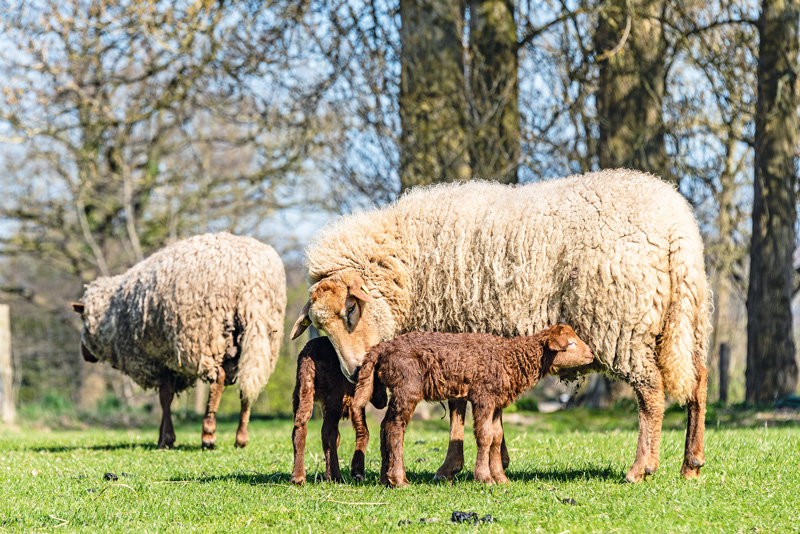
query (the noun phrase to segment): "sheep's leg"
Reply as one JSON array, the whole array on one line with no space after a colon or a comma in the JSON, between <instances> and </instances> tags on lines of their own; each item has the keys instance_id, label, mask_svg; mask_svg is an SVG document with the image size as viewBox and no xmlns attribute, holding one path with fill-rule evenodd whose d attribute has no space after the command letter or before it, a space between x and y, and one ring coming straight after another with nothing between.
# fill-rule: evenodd
<instances>
[{"instance_id":1,"label":"sheep's leg","mask_svg":"<svg viewBox=\"0 0 800 534\"><path fill-rule=\"evenodd\" d=\"M216 414L224 388L225 380L225 372L223 368L219 367L216 381L211 383L205 416L204 416L202 428L202 449L215 449Z\"/></svg>"},{"instance_id":2,"label":"sheep's leg","mask_svg":"<svg viewBox=\"0 0 800 534\"><path fill-rule=\"evenodd\" d=\"M343 478L340 472L338 456L339 436L338 425L342 415L342 403L329 403L325 402L323 408L322 442L326 465L325 474L324 476L326 481L344 482Z\"/></svg>"},{"instance_id":3,"label":"sheep's leg","mask_svg":"<svg viewBox=\"0 0 800 534\"><path fill-rule=\"evenodd\" d=\"M355 481L362 482L365 478L365 455L369 440L369 433L365 418L365 409L356 410L351 407L351 420L356 436L356 443L354 455L352 459L350 472L351 476Z\"/></svg>"},{"instance_id":4,"label":"sheep's leg","mask_svg":"<svg viewBox=\"0 0 800 534\"><path fill-rule=\"evenodd\" d=\"M381 425L381 454L382 458L381 477L381 483L394 487L406 487L409 483L407 479L403 461L403 444L405 431L418 401L417 399L404 399L399 395L393 395L389 402L387 412Z\"/></svg>"},{"instance_id":5,"label":"sheep's leg","mask_svg":"<svg viewBox=\"0 0 800 534\"><path fill-rule=\"evenodd\" d=\"M243 448L247 445L249 438L248 428L249 418L250 420L251 405L250 401L240 392L240 401L241 407L239 423L236 435L235 446L237 448Z\"/></svg>"},{"instance_id":6,"label":"sheep's leg","mask_svg":"<svg viewBox=\"0 0 800 534\"><path fill-rule=\"evenodd\" d=\"M473 402L473 419L474 431L477 447L477 452L474 470L474 480L489 484L493 483L493 479L490 468L490 450L494 436L493 424L492 419L494 411L494 407L485 404Z\"/></svg>"},{"instance_id":7,"label":"sheep's leg","mask_svg":"<svg viewBox=\"0 0 800 534\"><path fill-rule=\"evenodd\" d=\"M699 477L700 469L705 464L704 453L704 424L706 405L707 377L707 371L704 364L698 360L696 364L698 379L687 406L688 417L685 447L685 456L681 471L682 476L687 479Z\"/></svg>"},{"instance_id":8,"label":"sheep's leg","mask_svg":"<svg viewBox=\"0 0 800 534\"><path fill-rule=\"evenodd\" d=\"M639 431L636 455L634 463L627 473L626 478L628 482L639 482L646 476L655 473L658 466L660 438L664 409L664 394L663 383L659 372L655 370L651 384L638 384L633 387L636 394L639 407Z\"/></svg>"},{"instance_id":9,"label":"sheep's leg","mask_svg":"<svg viewBox=\"0 0 800 534\"><path fill-rule=\"evenodd\" d=\"M500 452L501 456L502 466L505 470L510 465L510 459L504 435L503 428L502 417L502 413L501 411L499 423L502 439L500 447Z\"/></svg>"},{"instance_id":10,"label":"sheep's leg","mask_svg":"<svg viewBox=\"0 0 800 534\"><path fill-rule=\"evenodd\" d=\"M502 409L495 409L492 420L493 438L489 454L489 466L492 478L496 484L504 484L509 481L504 472L501 449L504 442L502 422Z\"/></svg>"},{"instance_id":11,"label":"sheep's leg","mask_svg":"<svg viewBox=\"0 0 800 534\"><path fill-rule=\"evenodd\" d=\"M467 402L466 400L449 400L448 405L450 412L450 435L448 448L445 460L434 476L434 480L452 480L456 474L462 470L464 465L463 445L464 435L464 424Z\"/></svg>"},{"instance_id":12,"label":"sheep's leg","mask_svg":"<svg viewBox=\"0 0 800 534\"><path fill-rule=\"evenodd\" d=\"M159 398L162 409L162 418L159 431L158 449L173 448L175 440L175 436L171 416L170 406L174 396L174 391L172 385L167 383L162 383L159 389Z\"/></svg>"}]
</instances>

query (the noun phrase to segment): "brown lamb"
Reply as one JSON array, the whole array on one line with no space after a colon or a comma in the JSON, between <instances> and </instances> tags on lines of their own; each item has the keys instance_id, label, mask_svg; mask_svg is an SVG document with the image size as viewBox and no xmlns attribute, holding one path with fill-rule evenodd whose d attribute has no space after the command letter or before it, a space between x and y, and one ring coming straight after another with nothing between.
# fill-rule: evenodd
<instances>
[{"instance_id":1,"label":"brown lamb","mask_svg":"<svg viewBox=\"0 0 800 534\"><path fill-rule=\"evenodd\" d=\"M355 412L364 406L373 393L375 377L392 391L387 412L381 426L381 483L395 487L408 485L403 463L402 450L405 430L418 402L423 399L430 401L461 399L472 402L477 453L474 475L475 480L487 483L506 483L500 450L503 437L501 421L502 410L547 374L591 363L595 359L590 349L567 325L556 325L542 330L531 336L508 338L487 334L409 333L375 346L368 351L360 371L353 404Z\"/></svg>"},{"instance_id":2,"label":"brown lamb","mask_svg":"<svg viewBox=\"0 0 800 534\"><path fill-rule=\"evenodd\" d=\"M344 482L339 467L337 451L339 442L338 424L341 419L351 418L356 435L356 448L351 464L351 477L357 481L364 481L364 460L369 438L369 434L364 417L364 406L359 411L360 417L356 417L352 405L352 399L356 386L348 381L340 370L338 358L333 346L327 337L317 337L307 343L298 356L296 382L293 397L294 427L292 436L294 449L294 465L291 482L301 485L305 482L304 454L307 431L307 423L312 414L314 401L321 402L323 416L322 441L326 465L324 477L326 481ZM386 390L382 387L377 387L371 401L376 408L384 408L387 403Z\"/></svg>"}]
</instances>

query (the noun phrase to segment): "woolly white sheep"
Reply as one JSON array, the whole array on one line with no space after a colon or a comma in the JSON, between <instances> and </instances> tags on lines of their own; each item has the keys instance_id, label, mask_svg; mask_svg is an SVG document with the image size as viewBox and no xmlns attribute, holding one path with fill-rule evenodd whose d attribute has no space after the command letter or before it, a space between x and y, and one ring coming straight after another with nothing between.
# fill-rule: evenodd
<instances>
[{"instance_id":1,"label":"woolly white sheep","mask_svg":"<svg viewBox=\"0 0 800 534\"><path fill-rule=\"evenodd\" d=\"M681 470L685 478L697 477L704 462L703 441L706 388L705 359L710 298L704 266L703 245L690 205L672 186L651 175L620 168L520 186L510 186L480 181L416 188L386 208L343 217L325 229L306 252L311 294L291 334L294 339L312 322L327 332L336 349L342 370L352 382L368 348L410 331L483 332L506 336L529 335L549 324L569 323L596 354L596 362L580 373L598 370L631 383L639 401L639 437L635 460L626 477L636 482L657 470L665 391L689 407L684 463ZM451 402L451 441L446 459L436 476L450 478L463 467L463 402Z\"/></svg>"},{"instance_id":2,"label":"woolly white sheep","mask_svg":"<svg viewBox=\"0 0 800 534\"><path fill-rule=\"evenodd\" d=\"M241 411L235 446L244 447L248 440L247 427L251 405L257 398L275 367L282 339L286 301L285 274L280 257L271 247L251 238L218 233L197 236L177 242L157 252L119 276L99 278L87 286L82 302L73 304L73 309L81 314L83 322L81 341L83 357L88 361L102 360L129 376L143 388L159 388L162 417L158 443L159 448L172 447L175 440L170 411L173 396L194 384L199 377L211 384L206 414L203 423L202 444L205 449L215 447L216 413L224 386L237 382L240 389Z\"/></svg>"}]
</instances>

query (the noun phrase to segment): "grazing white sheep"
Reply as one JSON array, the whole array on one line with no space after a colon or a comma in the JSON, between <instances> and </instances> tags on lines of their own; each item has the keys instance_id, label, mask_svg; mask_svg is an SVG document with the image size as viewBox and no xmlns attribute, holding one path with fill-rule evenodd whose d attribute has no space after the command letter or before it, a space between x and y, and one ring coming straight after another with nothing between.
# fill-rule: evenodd
<instances>
[{"instance_id":1,"label":"grazing white sheep","mask_svg":"<svg viewBox=\"0 0 800 534\"><path fill-rule=\"evenodd\" d=\"M273 248L252 238L217 232L193 237L169 245L118 276L99 278L87 286L82 302L73 304L73 308L82 315L82 353L88 361L104 361L129 376L143 388L158 388L163 412L158 444L159 448L172 447L175 440L169 409L173 396L190 386L199 378L211 383L207 410L203 425L202 445L207 448L215 447L216 413L224 385L239 383L242 410L236 438L236 446L244 447L248 440L247 426L251 406L266 384L275 366L282 340L286 300L285 275L282 262Z\"/></svg>"},{"instance_id":2,"label":"grazing white sheep","mask_svg":"<svg viewBox=\"0 0 800 534\"><path fill-rule=\"evenodd\" d=\"M639 437L635 461L626 477L635 482L656 471L665 392L688 404L687 438L682 473L686 478L698 476L704 462L703 441L706 383L705 359L710 295L704 268L703 245L690 205L672 186L651 175L620 168L520 186L483 182L454 183L414 189L386 208L340 218L323 231L305 253L311 283L310 297L291 333L294 339L312 322L327 332L339 355L342 370L352 381L369 347L409 331L482 332L506 336L529 335L549 324L569 323L596 354L596 362L582 371L600 370L632 384L640 406ZM449 478L463 466L463 403L451 403L451 447L437 476Z\"/></svg>"}]
</instances>

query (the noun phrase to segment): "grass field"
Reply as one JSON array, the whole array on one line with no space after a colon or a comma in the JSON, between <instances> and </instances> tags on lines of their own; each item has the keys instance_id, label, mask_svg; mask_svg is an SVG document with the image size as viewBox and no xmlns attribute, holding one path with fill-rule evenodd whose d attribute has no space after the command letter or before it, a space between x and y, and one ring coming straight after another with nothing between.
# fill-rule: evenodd
<instances>
[{"instance_id":1,"label":"grass field","mask_svg":"<svg viewBox=\"0 0 800 534\"><path fill-rule=\"evenodd\" d=\"M245 450L233 449L235 424L223 421L218 432L218 450L200 451L199 421L180 423L176 429L179 447L172 451L155 450L156 429L47 431L33 428L3 432L0 443L0 531L80 532L256 532L268 530L292 532L703 532L800 532L800 427L794 424L772 427L749 416L735 424L710 421L706 437L707 464L699 481L683 481L678 474L683 450L682 414L668 413L661 448L661 464L658 473L641 484L631 485L621 482L635 452L636 410L609 413L580 410L533 416L505 426L512 462L507 472L511 483L490 488L471 481L474 439L466 441L467 468L454 483L437 484L431 481L448 445L445 421L412 422L406 440L405 459L411 486L403 490L389 490L378 485L378 422L369 418L373 438L367 457L367 483L340 485L320 482L323 468L318 421L311 422L306 456L309 484L296 488L288 481L292 463L291 422L285 419L252 421L250 446ZM496 521L475 525L450 523L453 510L476 512L481 517L490 514ZM353 449L353 432L343 423L340 453L344 473ZM119 476L115 482L103 479L106 472Z\"/></svg>"}]
</instances>

